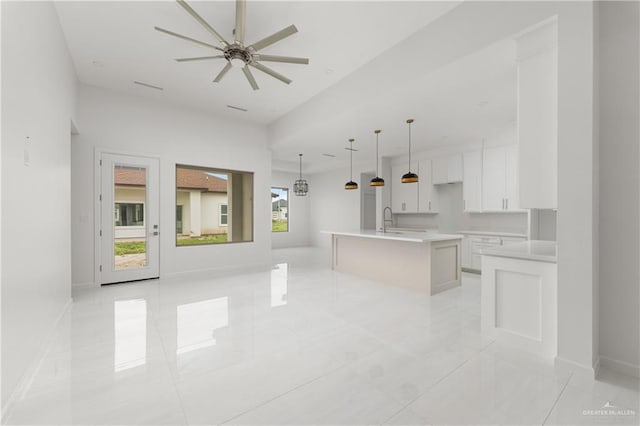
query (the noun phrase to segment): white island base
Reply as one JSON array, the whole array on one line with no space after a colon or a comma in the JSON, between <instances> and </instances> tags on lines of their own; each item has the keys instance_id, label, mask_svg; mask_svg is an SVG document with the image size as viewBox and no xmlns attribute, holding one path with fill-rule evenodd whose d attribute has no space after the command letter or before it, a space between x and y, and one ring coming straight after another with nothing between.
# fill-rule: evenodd
<instances>
[{"instance_id":1,"label":"white island base","mask_svg":"<svg viewBox=\"0 0 640 426\"><path fill-rule=\"evenodd\" d=\"M362 231L350 233L328 232L332 234L332 266L334 270L364 277L376 281L409 289L430 295L461 285L461 236L430 233L421 233L393 234Z\"/></svg>"}]
</instances>

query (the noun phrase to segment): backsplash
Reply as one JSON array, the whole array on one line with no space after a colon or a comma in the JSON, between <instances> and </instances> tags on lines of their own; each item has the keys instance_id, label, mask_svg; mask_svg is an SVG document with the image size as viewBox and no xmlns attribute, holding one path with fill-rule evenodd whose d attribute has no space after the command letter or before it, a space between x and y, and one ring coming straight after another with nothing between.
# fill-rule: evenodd
<instances>
[{"instance_id":1,"label":"backsplash","mask_svg":"<svg viewBox=\"0 0 640 426\"><path fill-rule=\"evenodd\" d=\"M463 213L463 206L462 183L455 184L439 185L435 187L438 195L439 205L439 211L437 215L417 214L398 214L394 216L397 227L413 227L436 228L441 232L455 232L463 230L505 232L511 233L526 234L528 227L527 221L528 217L527 213Z\"/></svg>"}]
</instances>

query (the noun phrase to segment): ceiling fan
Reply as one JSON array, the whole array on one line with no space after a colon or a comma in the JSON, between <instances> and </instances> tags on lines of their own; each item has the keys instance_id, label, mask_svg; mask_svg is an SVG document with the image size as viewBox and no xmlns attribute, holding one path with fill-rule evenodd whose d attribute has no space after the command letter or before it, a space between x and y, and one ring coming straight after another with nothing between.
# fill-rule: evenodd
<instances>
[{"instance_id":1,"label":"ceiling fan","mask_svg":"<svg viewBox=\"0 0 640 426\"><path fill-rule=\"evenodd\" d=\"M250 45L245 46L244 41L245 30L246 0L236 0L236 16L233 43L229 43L190 6L183 0L177 0L178 4L183 8L201 25L221 43L222 47L188 37L159 27L154 27L157 31L210 48L220 51L221 54L211 56L180 58L175 60L179 62L185 62L218 59L225 59L227 63L212 82L220 82L226 73L233 67L241 68L253 90L258 90L259 87L251 71L250 67L257 69L287 84L291 83L290 79L262 64L261 61L300 64L309 64L308 58L267 55L257 52L297 32L295 25L291 25Z\"/></svg>"}]
</instances>

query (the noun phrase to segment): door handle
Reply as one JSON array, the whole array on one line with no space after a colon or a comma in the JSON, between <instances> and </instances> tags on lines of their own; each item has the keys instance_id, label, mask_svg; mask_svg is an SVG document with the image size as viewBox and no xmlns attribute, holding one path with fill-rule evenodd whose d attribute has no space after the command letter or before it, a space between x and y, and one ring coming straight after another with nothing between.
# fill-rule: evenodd
<instances>
[{"instance_id":1,"label":"door handle","mask_svg":"<svg viewBox=\"0 0 640 426\"><path fill-rule=\"evenodd\" d=\"M155 231L151 234L154 236L158 236L159 235L159 231Z\"/></svg>"}]
</instances>

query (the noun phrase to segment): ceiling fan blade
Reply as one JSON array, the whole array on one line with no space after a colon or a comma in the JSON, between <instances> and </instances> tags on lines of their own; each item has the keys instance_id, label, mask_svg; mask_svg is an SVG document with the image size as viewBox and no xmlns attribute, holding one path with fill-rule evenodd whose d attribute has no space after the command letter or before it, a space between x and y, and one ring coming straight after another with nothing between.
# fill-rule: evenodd
<instances>
[{"instance_id":1,"label":"ceiling fan blade","mask_svg":"<svg viewBox=\"0 0 640 426\"><path fill-rule=\"evenodd\" d=\"M226 46L230 44L214 29L193 9L183 0L177 0L178 4L182 7L197 21L209 32L217 39Z\"/></svg>"},{"instance_id":2,"label":"ceiling fan blade","mask_svg":"<svg viewBox=\"0 0 640 426\"><path fill-rule=\"evenodd\" d=\"M254 91L259 89L259 87L253 75L250 70L248 65L245 65L242 70L250 84Z\"/></svg>"},{"instance_id":3,"label":"ceiling fan blade","mask_svg":"<svg viewBox=\"0 0 640 426\"><path fill-rule=\"evenodd\" d=\"M236 10L235 33L235 41L240 44L244 43L245 29L246 7L246 0L236 0Z\"/></svg>"},{"instance_id":4,"label":"ceiling fan blade","mask_svg":"<svg viewBox=\"0 0 640 426\"><path fill-rule=\"evenodd\" d=\"M227 62L227 63L225 66L216 77L216 78L212 81L217 83L221 81L224 76L231 68L232 67L230 62Z\"/></svg>"},{"instance_id":5,"label":"ceiling fan blade","mask_svg":"<svg viewBox=\"0 0 640 426\"><path fill-rule=\"evenodd\" d=\"M289 79L281 74L278 73L270 68L267 67L257 62L252 62L251 65L252 66L261 71L272 76L273 77L287 84L290 84L292 80Z\"/></svg>"},{"instance_id":6,"label":"ceiling fan blade","mask_svg":"<svg viewBox=\"0 0 640 426\"><path fill-rule=\"evenodd\" d=\"M215 56L196 57L184 58L180 58L174 59L178 62L184 62L195 61L206 60L224 58L224 55L217 55Z\"/></svg>"},{"instance_id":7,"label":"ceiling fan blade","mask_svg":"<svg viewBox=\"0 0 640 426\"><path fill-rule=\"evenodd\" d=\"M154 29L158 31L172 36L198 44L218 50L223 51L223 49L217 46L212 45L208 43L204 42L185 36L165 29L158 27L154 27Z\"/></svg>"},{"instance_id":8,"label":"ceiling fan blade","mask_svg":"<svg viewBox=\"0 0 640 426\"><path fill-rule=\"evenodd\" d=\"M292 57L282 56L268 55L258 54L256 60L262 61L275 62L289 63L298 64L309 64L309 58Z\"/></svg>"},{"instance_id":9,"label":"ceiling fan blade","mask_svg":"<svg viewBox=\"0 0 640 426\"><path fill-rule=\"evenodd\" d=\"M252 45L252 46L256 52L279 41L299 31L297 29L295 25L291 25L257 42Z\"/></svg>"}]
</instances>

